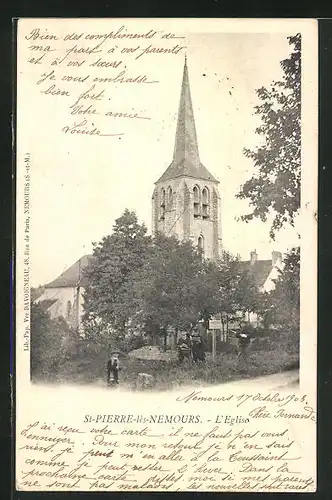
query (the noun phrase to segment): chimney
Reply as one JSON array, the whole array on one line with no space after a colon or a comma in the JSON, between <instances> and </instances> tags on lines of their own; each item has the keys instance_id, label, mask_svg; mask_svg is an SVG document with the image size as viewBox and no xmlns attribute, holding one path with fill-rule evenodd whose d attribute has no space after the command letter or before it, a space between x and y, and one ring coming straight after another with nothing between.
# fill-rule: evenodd
<instances>
[{"instance_id":1,"label":"chimney","mask_svg":"<svg viewBox=\"0 0 332 500\"><path fill-rule=\"evenodd\" d=\"M275 266L276 265L278 261L282 259L282 255L281 252L276 251L272 251L272 266Z\"/></svg>"},{"instance_id":2,"label":"chimney","mask_svg":"<svg viewBox=\"0 0 332 500\"><path fill-rule=\"evenodd\" d=\"M257 259L257 255L256 250L250 252L250 264L252 265L256 263Z\"/></svg>"}]
</instances>

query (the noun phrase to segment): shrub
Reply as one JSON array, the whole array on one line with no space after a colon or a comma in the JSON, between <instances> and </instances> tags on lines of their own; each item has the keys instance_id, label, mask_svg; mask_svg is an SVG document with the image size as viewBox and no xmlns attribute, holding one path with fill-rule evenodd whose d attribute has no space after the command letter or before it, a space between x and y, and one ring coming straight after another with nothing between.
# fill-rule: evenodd
<instances>
[{"instance_id":1,"label":"shrub","mask_svg":"<svg viewBox=\"0 0 332 500\"><path fill-rule=\"evenodd\" d=\"M64 340L70 336L71 332L69 327L63 318L59 318L51 319L49 314L42 303L31 303L31 355L30 363L31 369L31 377L36 378L53 379L61 369L62 364L66 358L66 350Z\"/></svg>"}]
</instances>

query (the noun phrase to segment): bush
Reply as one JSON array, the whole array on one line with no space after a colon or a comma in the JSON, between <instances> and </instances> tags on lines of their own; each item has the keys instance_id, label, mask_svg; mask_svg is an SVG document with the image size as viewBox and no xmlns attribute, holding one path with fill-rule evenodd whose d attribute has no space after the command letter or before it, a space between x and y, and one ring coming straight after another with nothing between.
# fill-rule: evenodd
<instances>
[{"instance_id":1,"label":"bush","mask_svg":"<svg viewBox=\"0 0 332 500\"><path fill-rule=\"evenodd\" d=\"M124 352L127 353L133 350L136 350L147 345L148 344L147 340L143 334L141 335L131 335L119 342L119 349Z\"/></svg>"},{"instance_id":2,"label":"bush","mask_svg":"<svg viewBox=\"0 0 332 500\"><path fill-rule=\"evenodd\" d=\"M59 318L51 319L49 314L42 303L31 303L31 357L30 361L31 371L31 378L53 379L61 369L62 365L66 358L67 354L65 346L65 340L73 334L63 318Z\"/></svg>"}]
</instances>

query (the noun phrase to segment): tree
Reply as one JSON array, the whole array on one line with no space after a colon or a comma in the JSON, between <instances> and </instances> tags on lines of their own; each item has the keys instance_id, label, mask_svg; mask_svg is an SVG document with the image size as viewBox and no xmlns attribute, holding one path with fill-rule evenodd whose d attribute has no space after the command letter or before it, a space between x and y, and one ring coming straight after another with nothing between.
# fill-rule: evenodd
<instances>
[{"instance_id":1,"label":"tree","mask_svg":"<svg viewBox=\"0 0 332 500\"><path fill-rule=\"evenodd\" d=\"M62 342L64 336L69 336L71 332L69 327L62 317L52 319L46 309L49 301L38 303L31 302L30 310L31 318L30 326L31 336L31 355L30 364L32 376L40 376L44 378L50 378L54 377L60 368L65 356L65 353Z\"/></svg>"},{"instance_id":2,"label":"tree","mask_svg":"<svg viewBox=\"0 0 332 500\"><path fill-rule=\"evenodd\" d=\"M251 272L250 268L244 267L242 262L240 262L239 258L234 256L228 252L223 252L223 259L218 262L218 312L222 313L222 317L228 318L236 315L240 312L256 312L258 307L260 294L258 288L255 277Z\"/></svg>"},{"instance_id":3,"label":"tree","mask_svg":"<svg viewBox=\"0 0 332 500\"><path fill-rule=\"evenodd\" d=\"M144 224L139 224L135 213L126 209L122 216L115 221L112 234L105 237L98 243L94 245L93 256L89 265L84 271L84 276L87 282L84 294L84 306L83 322L86 334L99 332L103 330L108 334L116 329L121 336L124 332L125 322L130 313L128 309L124 315L114 314L118 304L124 303L123 291L126 283L130 282L132 274L140 269L146 258L148 249L151 243L151 239L147 234L147 230Z\"/></svg>"},{"instance_id":4,"label":"tree","mask_svg":"<svg viewBox=\"0 0 332 500\"><path fill-rule=\"evenodd\" d=\"M275 288L269 293L264 295L262 305L262 314L267 324L272 324L280 328L288 339L290 343L298 345L300 328L300 248L298 247L290 250L284 259L284 266L275 282Z\"/></svg>"},{"instance_id":5,"label":"tree","mask_svg":"<svg viewBox=\"0 0 332 500\"><path fill-rule=\"evenodd\" d=\"M247 200L253 209L251 213L242 216L241 219L247 222L254 218L258 218L265 222L269 214L273 215L273 220L269 235L274 239L276 231L288 223L294 226L295 218L300 206L301 156L301 34L287 38L293 50L289 57L280 63L283 71L283 78L279 82L274 81L269 88L262 87L256 91L261 103L255 107L255 114L261 118L262 123L256 130L257 135L263 139L262 144L254 150L244 149L245 156L253 160L256 171L252 178L243 185L236 197Z\"/></svg>"},{"instance_id":6,"label":"tree","mask_svg":"<svg viewBox=\"0 0 332 500\"><path fill-rule=\"evenodd\" d=\"M167 329L171 327L176 330L189 329L201 319L207 320L216 309L217 284L216 275L212 264L203 260L199 250L193 247L190 241L180 241L175 237L168 237L162 234L157 234L153 246L143 266L132 276L132 280L126 284L126 297L123 303L118 305L117 314L122 317L128 307L131 312L130 321L132 325L143 326L152 338L156 339L159 334L166 338Z\"/></svg>"},{"instance_id":7,"label":"tree","mask_svg":"<svg viewBox=\"0 0 332 500\"><path fill-rule=\"evenodd\" d=\"M43 286L39 286L37 287L31 287L30 292L30 294L32 302L33 302L39 298L43 293L44 292L44 288Z\"/></svg>"},{"instance_id":8,"label":"tree","mask_svg":"<svg viewBox=\"0 0 332 500\"><path fill-rule=\"evenodd\" d=\"M135 213L127 211L116 221L113 233L95 246L93 258L85 273L87 281L84 297L84 320L85 332L92 336L103 336L119 344L130 334L147 333L154 341L160 334L166 339L167 330L171 327L177 330L188 330L201 320L207 322L213 314L220 311L221 301L231 301L231 306L222 305L225 310L247 310L252 297L246 297L244 293L249 293L251 280L237 268L241 265L236 261L232 269L225 272L229 262L224 263L225 271L221 272L216 264L203 259L200 250L194 247L190 241L180 241L174 236L168 237L163 234L157 234L153 240L147 235L145 226L138 224ZM232 274L228 280L227 272Z\"/></svg>"}]
</instances>

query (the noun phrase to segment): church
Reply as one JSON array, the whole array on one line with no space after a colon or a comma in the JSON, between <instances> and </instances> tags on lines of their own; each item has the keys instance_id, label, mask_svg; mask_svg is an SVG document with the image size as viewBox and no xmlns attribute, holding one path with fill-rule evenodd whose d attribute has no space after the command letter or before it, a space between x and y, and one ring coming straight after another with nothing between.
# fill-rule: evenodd
<instances>
[{"instance_id":1,"label":"church","mask_svg":"<svg viewBox=\"0 0 332 500\"><path fill-rule=\"evenodd\" d=\"M197 137L188 74L187 61L185 60L179 106L173 158L170 165L156 183L152 199L152 232L162 232L168 235L176 235L181 239L190 240L201 249L205 258L216 260L221 256L222 249L221 228L221 216L220 197L218 187L219 182L214 177L200 161Z\"/></svg>"},{"instance_id":2,"label":"church","mask_svg":"<svg viewBox=\"0 0 332 500\"><path fill-rule=\"evenodd\" d=\"M222 256L221 201L218 187L219 182L200 161L199 152L190 87L187 63L185 58L177 120L173 158L169 166L163 174L155 183L152 199L152 233L162 232L169 236L174 235L183 240L191 240L193 244L200 248L205 258L217 261ZM48 311L52 317L62 316L73 328L79 328L83 311L84 278L82 272L89 262L91 255L86 255L80 259L51 283L45 285L42 294L35 300L39 302L48 301ZM244 266L250 266L261 290L268 291L274 286L273 281L277 276L277 269L281 267L282 257L279 252L272 252L272 260L258 260L256 252L251 252L250 260L242 262Z\"/></svg>"}]
</instances>

